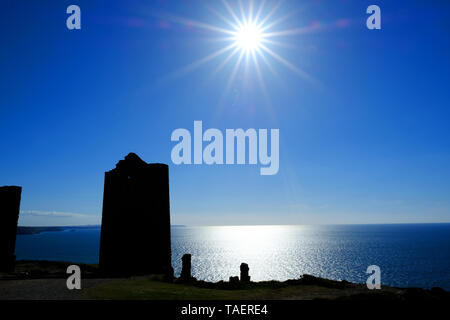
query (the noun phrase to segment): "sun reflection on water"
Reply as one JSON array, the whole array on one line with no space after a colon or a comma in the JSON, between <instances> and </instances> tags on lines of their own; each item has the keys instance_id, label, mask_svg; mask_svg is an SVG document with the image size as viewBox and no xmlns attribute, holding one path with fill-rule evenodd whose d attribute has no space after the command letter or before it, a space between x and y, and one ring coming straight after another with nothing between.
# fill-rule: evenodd
<instances>
[{"instance_id":1,"label":"sun reflection on water","mask_svg":"<svg viewBox=\"0 0 450 320\"><path fill-rule=\"evenodd\" d=\"M292 262L292 258L297 252L301 241L302 233L308 231L308 226L217 226L219 227L196 228L194 233L195 239L190 241L190 247L178 248L173 252L181 256L181 252L193 254L193 273L199 275L207 275L204 280L214 281L227 279L231 276L239 275L239 267L242 262L248 263L250 268L250 275L254 281L269 279L281 280L300 276L307 262L300 259Z\"/></svg>"}]
</instances>

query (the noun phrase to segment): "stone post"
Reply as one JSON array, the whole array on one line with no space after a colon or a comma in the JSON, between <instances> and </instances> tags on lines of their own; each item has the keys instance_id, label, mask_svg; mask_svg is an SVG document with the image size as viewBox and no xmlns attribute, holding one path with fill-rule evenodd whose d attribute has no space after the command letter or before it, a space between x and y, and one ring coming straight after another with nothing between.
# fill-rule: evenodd
<instances>
[{"instance_id":1,"label":"stone post","mask_svg":"<svg viewBox=\"0 0 450 320\"><path fill-rule=\"evenodd\" d=\"M244 263L241 263L240 268L240 281L243 282L248 282L250 281L249 270L248 264Z\"/></svg>"},{"instance_id":2,"label":"stone post","mask_svg":"<svg viewBox=\"0 0 450 320\"><path fill-rule=\"evenodd\" d=\"M191 278L191 254L184 254L182 257L182 269L180 277L183 280L190 280Z\"/></svg>"}]
</instances>

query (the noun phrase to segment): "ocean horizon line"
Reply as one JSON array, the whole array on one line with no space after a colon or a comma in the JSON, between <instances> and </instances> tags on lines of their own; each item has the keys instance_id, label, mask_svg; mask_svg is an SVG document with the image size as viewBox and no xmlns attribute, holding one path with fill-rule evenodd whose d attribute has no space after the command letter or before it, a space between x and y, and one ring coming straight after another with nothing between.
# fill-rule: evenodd
<instances>
[{"instance_id":1,"label":"ocean horizon line","mask_svg":"<svg viewBox=\"0 0 450 320\"><path fill-rule=\"evenodd\" d=\"M219 224L197 225L175 224L171 224L171 227L224 227L259 226L347 226L382 225L425 225L446 224L450 224L450 221L446 222L397 222L375 223L321 223L299 224ZM101 224L89 224L85 225L83 224L81 225L18 225L18 228L38 228L57 227L64 228L97 227L101 227Z\"/></svg>"}]
</instances>

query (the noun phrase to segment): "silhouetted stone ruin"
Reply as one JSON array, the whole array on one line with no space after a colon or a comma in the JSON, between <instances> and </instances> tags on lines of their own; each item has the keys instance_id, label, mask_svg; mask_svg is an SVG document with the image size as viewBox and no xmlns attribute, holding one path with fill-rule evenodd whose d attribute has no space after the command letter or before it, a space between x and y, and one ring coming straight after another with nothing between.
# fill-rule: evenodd
<instances>
[{"instance_id":1,"label":"silhouetted stone ruin","mask_svg":"<svg viewBox=\"0 0 450 320\"><path fill-rule=\"evenodd\" d=\"M232 283L239 283L239 277L237 276L230 276L229 278L229 282Z\"/></svg>"},{"instance_id":2,"label":"silhouetted stone ruin","mask_svg":"<svg viewBox=\"0 0 450 320\"><path fill-rule=\"evenodd\" d=\"M169 179L168 166L164 164L148 164L142 160L134 153L131 153L117 163L116 168L105 173L105 179L102 220L99 263L102 272L121 275L142 274L164 274L173 278L173 270L171 264L170 212L169 199Z\"/></svg>"},{"instance_id":3,"label":"silhouetted stone ruin","mask_svg":"<svg viewBox=\"0 0 450 320\"><path fill-rule=\"evenodd\" d=\"M249 270L248 264L244 263L241 263L240 268L240 281L243 282L248 282L250 281Z\"/></svg>"},{"instance_id":4,"label":"silhouetted stone ruin","mask_svg":"<svg viewBox=\"0 0 450 320\"><path fill-rule=\"evenodd\" d=\"M185 281L187 280L191 280L191 254L184 254L182 257L182 270L180 275L180 279Z\"/></svg>"},{"instance_id":5,"label":"silhouetted stone ruin","mask_svg":"<svg viewBox=\"0 0 450 320\"><path fill-rule=\"evenodd\" d=\"M4 187L0 187L0 272L10 272L14 271L15 261L15 254L14 256L18 220L20 208L21 194L22 188L17 186L6 186Z\"/></svg>"}]
</instances>

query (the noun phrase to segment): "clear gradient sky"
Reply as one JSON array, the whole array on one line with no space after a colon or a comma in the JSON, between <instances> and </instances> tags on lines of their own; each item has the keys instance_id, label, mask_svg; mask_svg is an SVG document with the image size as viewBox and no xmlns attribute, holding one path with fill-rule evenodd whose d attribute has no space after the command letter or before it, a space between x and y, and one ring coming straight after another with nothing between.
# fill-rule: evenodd
<instances>
[{"instance_id":1,"label":"clear gradient sky","mask_svg":"<svg viewBox=\"0 0 450 320\"><path fill-rule=\"evenodd\" d=\"M171 211L173 224L197 225L450 222L450 2L407 0L385 1L345 0L284 1L269 22L288 16L274 27L274 31L300 29L305 31L280 37L270 48L313 79L307 79L269 55L258 60L265 90L261 86L254 63L240 65L230 88L225 90L238 56L233 56L219 72L213 72L227 57L226 53L193 68L183 68L224 47L223 34L201 27L192 20L227 29L227 24L212 12L217 11L231 19L221 1L43 1L3 0L0 9L0 151L0 185L19 185L23 186L20 225L76 225L100 223L102 204L104 173L130 152L136 152L144 161L168 163L170 167ZM257 128L280 128L280 167L277 176L260 176L259 166L173 165L170 156L174 143L170 139L172 131L178 128L193 130L193 120L202 120L204 128ZM66 28L66 7L71 4L80 5L82 13L82 30L70 31ZM382 30L366 29L366 7L372 4L380 5L382 14ZM264 14L277 2L267 1ZM238 2L228 1L238 14Z\"/></svg>"}]
</instances>

